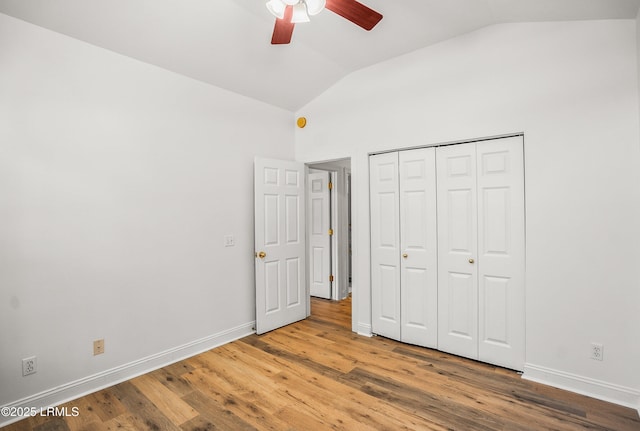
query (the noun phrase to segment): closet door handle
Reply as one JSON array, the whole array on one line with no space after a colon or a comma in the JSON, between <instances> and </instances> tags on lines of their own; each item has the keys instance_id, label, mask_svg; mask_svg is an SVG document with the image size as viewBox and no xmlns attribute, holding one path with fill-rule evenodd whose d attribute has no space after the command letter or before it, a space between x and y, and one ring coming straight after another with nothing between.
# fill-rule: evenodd
<instances>
[{"instance_id":1,"label":"closet door handle","mask_svg":"<svg viewBox=\"0 0 640 431\"><path fill-rule=\"evenodd\" d=\"M402 257L406 259L408 256L409 255L405 253L401 255L403 256Z\"/></svg>"},{"instance_id":2,"label":"closet door handle","mask_svg":"<svg viewBox=\"0 0 640 431\"><path fill-rule=\"evenodd\" d=\"M468 260L470 264L473 264L475 262L473 258L471 258Z\"/></svg>"}]
</instances>

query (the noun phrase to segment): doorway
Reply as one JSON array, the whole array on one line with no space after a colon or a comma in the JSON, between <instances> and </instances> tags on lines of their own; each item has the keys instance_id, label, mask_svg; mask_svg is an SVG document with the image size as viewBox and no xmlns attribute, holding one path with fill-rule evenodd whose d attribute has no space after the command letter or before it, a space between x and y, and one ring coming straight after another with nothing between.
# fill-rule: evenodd
<instances>
[{"instance_id":1,"label":"doorway","mask_svg":"<svg viewBox=\"0 0 640 431\"><path fill-rule=\"evenodd\" d=\"M310 290L312 296L338 301L348 298L351 293L352 268L351 255L351 160L350 158L318 163L311 163L306 165L307 185L309 192L307 196L307 240L308 272L307 277ZM321 178L326 175L330 180L324 197L320 191ZM317 289L314 287L322 285L326 280L328 284L328 290ZM323 250L328 242L328 259L323 258ZM323 213L328 220L324 224ZM325 260L329 262L328 267L324 264Z\"/></svg>"},{"instance_id":2,"label":"doorway","mask_svg":"<svg viewBox=\"0 0 640 431\"><path fill-rule=\"evenodd\" d=\"M311 314L310 277L316 269L307 264L310 254L308 246L310 232L306 208L310 204L307 199L310 171L326 173L321 178L332 178L336 185L330 184L333 197L325 200L332 203L325 218L331 223L326 231L333 239L326 248L331 257L320 266L321 271L328 268L327 277L332 277L326 300L337 300L348 298L350 291L350 258L348 251L350 212L350 195L346 179L350 171L350 159L307 165L299 162L256 157L254 161L254 222L256 301L256 333L261 334L305 318Z\"/></svg>"}]
</instances>

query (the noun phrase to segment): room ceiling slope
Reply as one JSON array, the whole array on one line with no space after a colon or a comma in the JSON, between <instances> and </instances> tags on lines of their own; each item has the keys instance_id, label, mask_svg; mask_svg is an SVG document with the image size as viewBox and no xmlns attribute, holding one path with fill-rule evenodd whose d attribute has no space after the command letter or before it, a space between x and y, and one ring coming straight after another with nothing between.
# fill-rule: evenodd
<instances>
[{"instance_id":1,"label":"room ceiling slope","mask_svg":"<svg viewBox=\"0 0 640 431\"><path fill-rule=\"evenodd\" d=\"M246 96L295 112L346 75L356 70L492 24L513 22L604 19L632 19L636 17L640 0L360 0L383 15L383 19L370 33L326 10L312 18L312 22L296 25L292 44L276 46L270 44L274 21L261 0L0 0L0 12L89 43Z\"/></svg>"}]
</instances>

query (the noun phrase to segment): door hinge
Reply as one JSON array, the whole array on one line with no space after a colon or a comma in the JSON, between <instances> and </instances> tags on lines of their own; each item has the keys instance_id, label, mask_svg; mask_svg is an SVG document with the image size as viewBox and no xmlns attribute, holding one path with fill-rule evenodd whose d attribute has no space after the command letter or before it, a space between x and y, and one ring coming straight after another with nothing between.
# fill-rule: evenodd
<instances>
[{"instance_id":1,"label":"door hinge","mask_svg":"<svg viewBox=\"0 0 640 431\"><path fill-rule=\"evenodd\" d=\"M334 232L333 229L329 229L328 234L330 235L328 236L333 236Z\"/></svg>"},{"instance_id":2,"label":"door hinge","mask_svg":"<svg viewBox=\"0 0 640 431\"><path fill-rule=\"evenodd\" d=\"M330 275L329 280L331 282L335 281L334 280L334 276L332 275Z\"/></svg>"},{"instance_id":3,"label":"door hinge","mask_svg":"<svg viewBox=\"0 0 640 431\"><path fill-rule=\"evenodd\" d=\"M328 184L328 189L331 190L333 189L333 183L330 181Z\"/></svg>"}]
</instances>

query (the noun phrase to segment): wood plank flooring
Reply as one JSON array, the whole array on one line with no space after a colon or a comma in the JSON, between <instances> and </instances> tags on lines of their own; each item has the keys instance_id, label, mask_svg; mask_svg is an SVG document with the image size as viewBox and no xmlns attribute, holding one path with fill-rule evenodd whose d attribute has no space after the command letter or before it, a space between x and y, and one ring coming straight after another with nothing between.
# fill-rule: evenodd
<instances>
[{"instance_id":1,"label":"wood plank flooring","mask_svg":"<svg viewBox=\"0 0 640 431\"><path fill-rule=\"evenodd\" d=\"M171 430L180 431L229 430L511 430L640 430L640 421L637 411L524 380L515 372L379 337L369 338L351 333L350 300L340 302L312 299L312 316L308 319L261 336L253 335L66 404L69 410L75 406L80 414L76 417L33 417L5 427L3 431L102 430Z\"/></svg>"}]
</instances>

